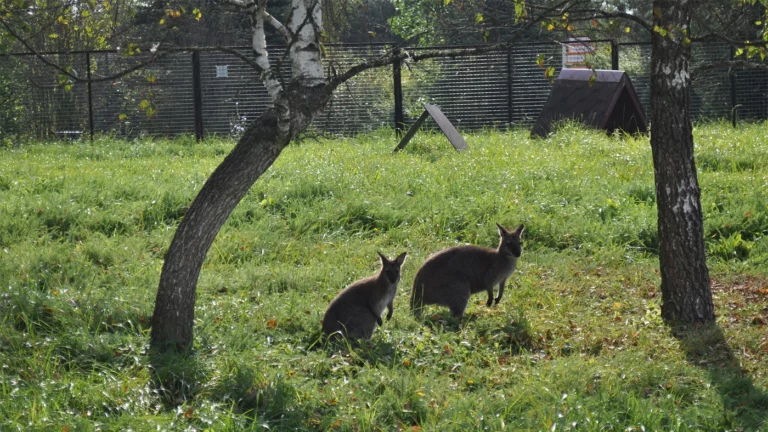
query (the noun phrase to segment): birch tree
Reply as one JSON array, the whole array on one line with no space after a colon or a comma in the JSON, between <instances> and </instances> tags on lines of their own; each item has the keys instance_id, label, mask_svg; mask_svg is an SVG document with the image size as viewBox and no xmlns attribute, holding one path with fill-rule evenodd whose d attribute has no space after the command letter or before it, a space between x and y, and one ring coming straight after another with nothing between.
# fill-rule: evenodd
<instances>
[{"instance_id":1,"label":"birch tree","mask_svg":"<svg viewBox=\"0 0 768 432\"><path fill-rule=\"evenodd\" d=\"M319 0L292 0L290 16L284 25L266 11L266 0L228 0L248 15L251 24L253 59L247 59L259 75L271 99L272 106L248 127L235 147L215 170L192 203L179 226L166 255L161 275L152 319L151 342L155 347L173 344L180 348L188 347L192 341L197 279L206 254L216 235L235 207L253 184L272 164L291 140L299 133L305 130L330 99L334 86L326 83L321 60L322 7ZM267 25L285 37L291 68L291 76L289 82L284 82L270 64L267 50L266 33Z\"/></svg>"},{"instance_id":2,"label":"birch tree","mask_svg":"<svg viewBox=\"0 0 768 432\"><path fill-rule=\"evenodd\" d=\"M714 309L706 260L700 190L694 158L694 141L692 133L690 92L691 76L690 72L691 40L689 33L693 0L655 0L653 4L651 72L651 145L653 156L657 204L662 302L662 317L670 322L681 323L714 323Z\"/></svg>"}]
</instances>

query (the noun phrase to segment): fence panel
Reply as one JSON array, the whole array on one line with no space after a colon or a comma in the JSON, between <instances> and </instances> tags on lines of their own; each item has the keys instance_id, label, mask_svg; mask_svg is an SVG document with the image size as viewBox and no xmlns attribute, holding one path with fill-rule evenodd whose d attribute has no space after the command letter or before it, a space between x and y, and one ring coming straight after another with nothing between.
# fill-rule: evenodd
<instances>
[{"instance_id":1,"label":"fence panel","mask_svg":"<svg viewBox=\"0 0 768 432\"><path fill-rule=\"evenodd\" d=\"M394 127L394 86L391 67L383 67L363 72L338 88L322 113L313 121L312 130L333 134L355 134L383 127ZM327 70L341 72L367 59L379 57L389 52L389 46L381 44L371 45L332 45L327 47L324 62Z\"/></svg>"},{"instance_id":2,"label":"fence panel","mask_svg":"<svg viewBox=\"0 0 768 432\"><path fill-rule=\"evenodd\" d=\"M259 79L258 72L249 65L233 54L215 51L200 53L203 125L206 134L233 134L237 135L243 132L246 125L266 110L270 105L270 99L263 82ZM279 54L275 49L269 57L275 68ZM252 56L250 48L236 48L241 55ZM282 72L284 77L289 76L289 66L284 66Z\"/></svg>"},{"instance_id":3,"label":"fence panel","mask_svg":"<svg viewBox=\"0 0 768 432\"><path fill-rule=\"evenodd\" d=\"M87 87L86 83L72 82L61 77L59 72L47 65L36 56L27 55L3 58L4 63L10 67L8 75L4 74L3 81L9 80L10 86L24 88L23 108L20 112L17 105L12 108L16 113L13 126L7 127L23 134L42 138L77 137L88 130ZM84 54L53 54L44 56L45 59L67 68L75 75L86 79L87 73ZM18 90L13 90L9 95L18 95ZM10 106L3 105L5 110Z\"/></svg>"},{"instance_id":4,"label":"fence panel","mask_svg":"<svg viewBox=\"0 0 768 432\"><path fill-rule=\"evenodd\" d=\"M195 112L201 113L204 134L238 135L248 123L270 106L270 100L256 72L240 58L228 53L206 49L199 51L200 103L195 102L193 52L173 52L133 73L107 80L102 80L141 62L147 62L152 54L147 52L134 56L108 52L46 54L44 58L68 68L79 77L87 78L89 58L93 82L89 93L87 84L70 81L36 57L28 54L0 56L0 134L20 134L44 138L87 134L92 126L96 133L123 136L175 135L196 133ZM509 50L468 57L439 58L413 63L404 62L401 69L402 101L407 127L421 114L425 102L436 103L459 129L470 130L486 127L528 126L534 122L551 91L551 84L536 60L543 55L546 67L555 66L555 77L562 66L563 43L532 43L512 46ZM331 101L310 127L316 132L347 135L393 126L395 101L393 67L383 67L362 73L337 89ZM768 119L768 72L754 69L712 69L693 75L691 98L693 119L729 118L735 106L742 119ZM650 119L650 44L620 44L619 49L619 68L628 72L646 113ZM361 61L388 53L390 46L383 44L331 45L326 46L324 64L329 77ZM691 71L704 64L731 60L731 50L725 43L694 43ZM608 42L593 42L596 51L587 58L590 66L606 69L611 67L611 48ZM270 60L275 67L284 47L276 47L271 51ZM290 66L285 64L279 73L287 80L290 76ZM439 48L402 48L407 51L419 53ZM237 48L243 55L251 56L250 47Z\"/></svg>"},{"instance_id":5,"label":"fence panel","mask_svg":"<svg viewBox=\"0 0 768 432\"><path fill-rule=\"evenodd\" d=\"M723 68L704 71L692 75L691 90L690 94L692 120L710 120L729 117L731 112L731 82L728 69ZM715 42L713 43L692 45L692 59L690 67L692 72L701 65L730 61L730 46L724 43Z\"/></svg>"},{"instance_id":6,"label":"fence panel","mask_svg":"<svg viewBox=\"0 0 768 432\"><path fill-rule=\"evenodd\" d=\"M545 75L545 70L537 64L537 59L541 54L545 58L545 66L555 66L555 78L561 69L562 59L562 50L560 46L553 44L534 44L530 45L516 45L511 48L511 73L512 125L530 126L535 122L551 91L551 83Z\"/></svg>"},{"instance_id":7,"label":"fence panel","mask_svg":"<svg viewBox=\"0 0 768 432\"><path fill-rule=\"evenodd\" d=\"M507 126L510 120L509 91L509 71L506 52L498 51L470 57L444 58L436 58L406 65L402 71L404 107L406 123L411 124L423 111L423 103L432 103L438 105L450 121L459 129L470 130L485 127ZM433 49L427 48L413 50L416 55Z\"/></svg>"},{"instance_id":8,"label":"fence panel","mask_svg":"<svg viewBox=\"0 0 768 432\"><path fill-rule=\"evenodd\" d=\"M178 52L158 59L137 71L112 80L96 82L92 84L92 94L94 129L95 133L114 134L125 136L169 136L194 132L191 54ZM147 62L152 53L129 56L109 52L91 54L92 78L97 79L112 76L140 62Z\"/></svg>"},{"instance_id":9,"label":"fence panel","mask_svg":"<svg viewBox=\"0 0 768 432\"><path fill-rule=\"evenodd\" d=\"M650 101L650 68L651 48L651 44L621 44L619 47L619 69L625 71L629 77L636 92L639 100L644 110L647 119L650 121L651 110Z\"/></svg>"}]
</instances>

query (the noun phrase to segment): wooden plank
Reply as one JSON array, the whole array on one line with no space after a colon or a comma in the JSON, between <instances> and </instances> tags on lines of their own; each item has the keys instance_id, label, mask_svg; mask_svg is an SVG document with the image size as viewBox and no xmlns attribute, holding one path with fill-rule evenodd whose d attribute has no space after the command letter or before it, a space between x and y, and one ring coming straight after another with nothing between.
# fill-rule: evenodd
<instances>
[{"instance_id":1,"label":"wooden plank","mask_svg":"<svg viewBox=\"0 0 768 432\"><path fill-rule=\"evenodd\" d=\"M411 127L403 138L394 150L396 152L402 150L408 143L422 125L426 119L429 114L426 109L422 114L417 120Z\"/></svg>"},{"instance_id":2,"label":"wooden plank","mask_svg":"<svg viewBox=\"0 0 768 432\"><path fill-rule=\"evenodd\" d=\"M459 151L464 150L469 148L463 137L455 128L442 112L436 105L428 104L424 104L425 109L435 121L439 127L447 137L456 150Z\"/></svg>"}]
</instances>

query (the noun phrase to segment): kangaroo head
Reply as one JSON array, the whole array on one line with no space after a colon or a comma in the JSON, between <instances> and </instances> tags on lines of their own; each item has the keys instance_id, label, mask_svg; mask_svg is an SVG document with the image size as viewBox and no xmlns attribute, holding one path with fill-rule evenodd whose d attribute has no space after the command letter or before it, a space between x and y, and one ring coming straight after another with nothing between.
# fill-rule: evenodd
<instances>
[{"instance_id":1,"label":"kangaroo head","mask_svg":"<svg viewBox=\"0 0 768 432\"><path fill-rule=\"evenodd\" d=\"M404 252L395 259L394 260L390 260L379 252L377 252L381 259L382 264L382 268L381 272L389 283L394 284L398 282L400 278L400 273L401 267L404 262L406 257L406 253Z\"/></svg>"},{"instance_id":2,"label":"kangaroo head","mask_svg":"<svg viewBox=\"0 0 768 432\"><path fill-rule=\"evenodd\" d=\"M522 224L517 227L514 231L510 232L497 223L500 239L498 250L503 255L510 255L514 257L519 258L522 252L521 243L521 236L524 230L524 225Z\"/></svg>"}]
</instances>

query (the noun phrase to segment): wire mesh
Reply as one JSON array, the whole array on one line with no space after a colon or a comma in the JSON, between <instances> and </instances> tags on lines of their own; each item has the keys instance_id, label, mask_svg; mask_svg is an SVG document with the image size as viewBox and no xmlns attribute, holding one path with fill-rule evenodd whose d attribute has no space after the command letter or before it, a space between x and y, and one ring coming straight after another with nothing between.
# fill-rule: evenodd
<instances>
[{"instance_id":1,"label":"wire mesh","mask_svg":"<svg viewBox=\"0 0 768 432\"><path fill-rule=\"evenodd\" d=\"M507 125L510 120L509 93L509 73L507 63L507 53L502 51L461 58L435 58L407 65L402 74L404 106L406 123L410 124L424 111L423 103L431 103L439 106L448 119L458 128L468 130L484 127ZM419 54L430 49L415 49L415 53Z\"/></svg>"},{"instance_id":2,"label":"wire mesh","mask_svg":"<svg viewBox=\"0 0 768 432\"><path fill-rule=\"evenodd\" d=\"M731 110L731 82L729 76L728 69L712 69L692 74L692 78L690 95L691 101L691 113L693 120L710 120L729 117ZM691 71L695 71L697 67L708 64L730 60L730 46L724 43L715 42L706 44L692 44L692 59L690 67Z\"/></svg>"},{"instance_id":3,"label":"wire mesh","mask_svg":"<svg viewBox=\"0 0 768 432\"><path fill-rule=\"evenodd\" d=\"M650 97L651 93L650 82L650 74L651 44L623 44L619 46L619 69L624 71L629 77L645 113L647 119L651 119L651 110Z\"/></svg>"},{"instance_id":4,"label":"wire mesh","mask_svg":"<svg viewBox=\"0 0 768 432\"><path fill-rule=\"evenodd\" d=\"M733 97L733 107L736 117L740 119L751 120L764 120L768 118L768 70L757 68L743 68L738 70L734 70L730 77ZM751 62L758 63L759 57L751 59L746 59ZM738 59L743 60L743 56Z\"/></svg>"},{"instance_id":5,"label":"wire mesh","mask_svg":"<svg viewBox=\"0 0 768 432\"><path fill-rule=\"evenodd\" d=\"M392 127L394 123L394 86L392 66L365 71L343 84L335 91L329 103L312 124L312 130L332 134L354 134L383 127ZM332 76L334 69L338 74L366 60L379 57L389 52L389 46L376 44L374 45L351 45L347 46L333 45L326 49L324 63Z\"/></svg>"},{"instance_id":6,"label":"wire mesh","mask_svg":"<svg viewBox=\"0 0 768 432\"><path fill-rule=\"evenodd\" d=\"M125 136L173 136L194 131L194 107L193 102L191 57L190 53L174 53L164 57L156 59L142 68L132 73L104 81L99 81L92 84L93 125L95 133L114 134ZM141 62L146 63L153 58L151 53L128 56L115 53L97 53L91 55L92 78L97 80L111 77Z\"/></svg>"},{"instance_id":7,"label":"wire mesh","mask_svg":"<svg viewBox=\"0 0 768 432\"><path fill-rule=\"evenodd\" d=\"M555 66L555 77L562 67L562 51L560 46L552 44L536 44L534 45L522 45L513 47L511 57L511 86L512 124L527 126L533 124L551 92L551 83L545 75L545 69L536 62L540 55L544 57L544 67Z\"/></svg>"},{"instance_id":8,"label":"wire mesh","mask_svg":"<svg viewBox=\"0 0 768 432\"><path fill-rule=\"evenodd\" d=\"M58 71L47 65L38 57L26 55L3 59L12 68L3 73L3 80L19 88L12 90L11 95L19 95L19 89L23 89L23 108L20 112L17 105L3 105L3 111L11 107L16 113L15 124L9 125L7 129L14 129L19 133L44 138L71 138L78 137L88 130L87 87L84 83L67 79ZM87 74L84 54L52 54L42 56L47 60L68 69L74 75L85 79Z\"/></svg>"},{"instance_id":9,"label":"wire mesh","mask_svg":"<svg viewBox=\"0 0 768 432\"><path fill-rule=\"evenodd\" d=\"M270 99L265 86L258 76L258 72L249 65L233 54L215 51L200 53L203 128L206 134L215 134L238 135L244 131L246 125L266 110L271 104ZM268 56L275 69L281 54L278 50L272 50ZM236 51L245 56L251 56L251 50L247 48L237 48ZM281 73L284 77L289 76L289 66L283 66Z\"/></svg>"}]
</instances>

